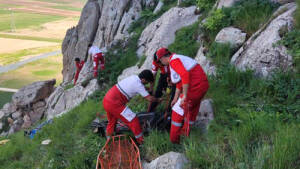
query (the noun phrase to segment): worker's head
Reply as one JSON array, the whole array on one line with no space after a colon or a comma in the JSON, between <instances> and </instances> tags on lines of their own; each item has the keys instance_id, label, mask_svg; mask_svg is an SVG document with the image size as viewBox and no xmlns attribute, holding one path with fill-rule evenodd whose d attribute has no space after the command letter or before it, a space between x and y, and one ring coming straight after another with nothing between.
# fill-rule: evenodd
<instances>
[{"instance_id":1,"label":"worker's head","mask_svg":"<svg viewBox=\"0 0 300 169\"><path fill-rule=\"evenodd\" d=\"M92 43L89 43L88 46L88 48L92 47Z\"/></svg>"},{"instance_id":2,"label":"worker's head","mask_svg":"<svg viewBox=\"0 0 300 169\"><path fill-rule=\"evenodd\" d=\"M169 65L169 60L172 53L166 48L163 47L159 49L156 51L156 54L158 62L159 62L164 65Z\"/></svg>"},{"instance_id":3,"label":"worker's head","mask_svg":"<svg viewBox=\"0 0 300 169\"><path fill-rule=\"evenodd\" d=\"M146 69L147 70L143 70L140 74L139 72L139 75L138 75L141 80L141 81L143 84L152 83L154 82L154 79L153 74L150 70Z\"/></svg>"},{"instance_id":4,"label":"worker's head","mask_svg":"<svg viewBox=\"0 0 300 169\"><path fill-rule=\"evenodd\" d=\"M156 51L153 56L153 61L157 63L158 65L163 66L162 64L157 58Z\"/></svg>"},{"instance_id":5,"label":"worker's head","mask_svg":"<svg viewBox=\"0 0 300 169\"><path fill-rule=\"evenodd\" d=\"M77 63L81 61L80 60L77 56L74 61Z\"/></svg>"}]
</instances>

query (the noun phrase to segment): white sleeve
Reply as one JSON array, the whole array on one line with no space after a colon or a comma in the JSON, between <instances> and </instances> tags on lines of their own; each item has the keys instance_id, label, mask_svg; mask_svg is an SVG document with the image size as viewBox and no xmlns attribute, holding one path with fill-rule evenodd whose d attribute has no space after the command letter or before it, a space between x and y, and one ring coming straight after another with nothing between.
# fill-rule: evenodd
<instances>
[{"instance_id":1,"label":"white sleeve","mask_svg":"<svg viewBox=\"0 0 300 169\"><path fill-rule=\"evenodd\" d=\"M146 97L146 96L150 95L146 89L145 89L144 85L140 83L137 87L138 92L142 97Z\"/></svg>"}]
</instances>

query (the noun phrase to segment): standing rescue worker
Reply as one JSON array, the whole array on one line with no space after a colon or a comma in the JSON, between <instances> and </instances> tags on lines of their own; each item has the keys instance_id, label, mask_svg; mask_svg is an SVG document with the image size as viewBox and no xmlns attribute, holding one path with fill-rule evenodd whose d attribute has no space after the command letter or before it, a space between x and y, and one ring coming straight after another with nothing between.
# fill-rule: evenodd
<instances>
[{"instance_id":1,"label":"standing rescue worker","mask_svg":"<svg viewBox=\"0 0 300 169\"><path fill-rule=\"evenodd\" d=\"M171 104L172 106L172 118L170 135L170 139L172 143L180 143L180 134L189 135L190 130L190 126L194 123L199 112L200 104L202 99L205 95L209 87L209 84L205 73L200 65L193 59L189 57L182 55L171 53L165 48L160 48L156 53L159 61L164 65L169 65L170 67L171 79L172 83L176 84L176 91L175 96Z\"/></svg>"},{"instance_id":2,"label":"standing rescue worker","mask_svg":"<svg viewBox=\"0 0 300 169\"><path fill-rule=\"evenodd\" d=\"M161 98L163 94L163 91L167 91L166 90L168 86L169 76L169 66L165 66L158 62L156 54L154 53L152 65L152 72L155 79L156 75L156 74L159 69L160 71L160 75L157 87L154 95L156 99L157 98ZM148 109L148 112L153 112L157 106L158 104L158 102L150 102ZM153 89L154 85L151 86L151 91L153 91Z\"/></svg>"},{"instance_id":3,"label":"standing rescue worker","mask_svg":"<svg viewBox=\"0 0 300 169\"><path fill-rule=\"evenodd\" d=\"M76 72L74 79L74 84L75 86L80 72L84 64L84 61L80 61L80 59L79 58L75 58Z\"/></svg>"},{"instance_id":4,"label":"standing rescue worker","mask_svg":"<svg viewBox=\"0 0 300 169\"><path fill-rule=\"evenodd\" d=\"M149 70L144 70L138 75L133 75L122 80L115 85L108 91L104 97L103 102L103 107L107 113L108 123L106 131L106 134L109 139L113 135L116 124L118 119L124 122L131 130L134 134L137 141L141 144L143 141L143 133L139 121L134 112L129 108L125 105L130 101L130 99L139 94L147 100L151 102L159 100L152 96L145 89L144 85L148 83L153 83L154 79L152 72Z\"/></svg>"},{"instance_id":5,"label":"standing rescue worker","mask_svg":"<svg viewBox=\"0 0 300 169\"><path fill-rule=\"evenodd\" d=\"M93 61L93 76L96 78L98 75L98 70L99 62L101 62L100 65L101 70L104 70L105 68L105 59L103 53L99 48L100 47L94 46L91 45L93 44L89 44L88 47L88 55L92 57Z\"/></svg>"}]
</instances>

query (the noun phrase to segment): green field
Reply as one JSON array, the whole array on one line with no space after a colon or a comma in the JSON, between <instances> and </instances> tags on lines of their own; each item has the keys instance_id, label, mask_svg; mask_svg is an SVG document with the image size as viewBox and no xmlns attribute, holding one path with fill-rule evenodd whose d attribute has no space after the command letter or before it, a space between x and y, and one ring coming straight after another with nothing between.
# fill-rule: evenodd
<instances>
[{"instance_id":1,"label":"green field","mask_svg":"<svg viewBox=\"0 0 300 169\"><path fill-rule=\"evenodd\" d=\"M11 29L11 25L12 21L14 22L16 29L28 28L32 26L38 26L48 22L54 21L65 18L61 16L44 15L40 14L35 14L22 12L18 12L14 11L12 15L8 10L4 9L0 9L0 31L7 31Z\"/></svg>"},{"instance_id":2,"label":"green field","mask_svg":"<svg viewBox=\"0 0 300 169\"><path fill-rule=\"evenodd\" d=\"M60 9L74 11L81 11L82 9L83 8L78 8L65 5L60 5L56 6L51 6L51 8Z\"/></svg>"},{"instance_id":3,"label":"green field","mask_svg":"<svg viewBox=\"0 0 300 169\"><path fill-rule=\"evenodd\" d=\"M56 50L60 50L60 47L58 46L52 46L50 47L43 47L20 50L12 53L1 53L0 56L0 65L6 65L15 63L21 60L25 57L23 56L36 55L44 53L51 52Z\"/></svg>"},{"instance_id":4,"label":"green field","mask_svg":"<svg viewBox=\"0 0 300 169\"><path fill-rule=\"evenodd\" d=\"M62 80L62 76L61 72L62 68L62 55L58 55L54 56L50 56L50 57L29 63L15 70L0 74L0 87L11 88L17 88L17 89L36 81L53 79L54 77L57 81L56 85L57 84L59 84Z\"/></svg>"},{"instance_id":5,"label":"green field","mask_svg":"<svg viewBox=\"0 0 300 169\"><path fill-rule=\"evenodd\" d=\"M14 93L10 92L4 92L0 91L0 109L2 109L3 105L11 101L11 98Z\"/></svg>"}]
</instances>

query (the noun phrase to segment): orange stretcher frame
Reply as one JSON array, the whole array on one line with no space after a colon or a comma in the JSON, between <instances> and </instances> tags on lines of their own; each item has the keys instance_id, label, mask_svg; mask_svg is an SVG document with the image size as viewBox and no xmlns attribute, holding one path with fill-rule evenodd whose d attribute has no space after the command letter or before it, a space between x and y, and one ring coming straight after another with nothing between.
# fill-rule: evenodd
<instances>
[{"instance_id":1,"label":"orange stretcher frame","mask_svg":"<svg viewBox=\"0 0 300 169\"><path fill-rule=\"evenodd\" d=\"M137 146L131 137L130 136L127 140L127 136L123 135L116 135L118 136L114 136L108 140L106 142L102 149L100 151L98 155L97 160L96 169L142 169L139 150Z\"/></svg>"}]
</instances>

